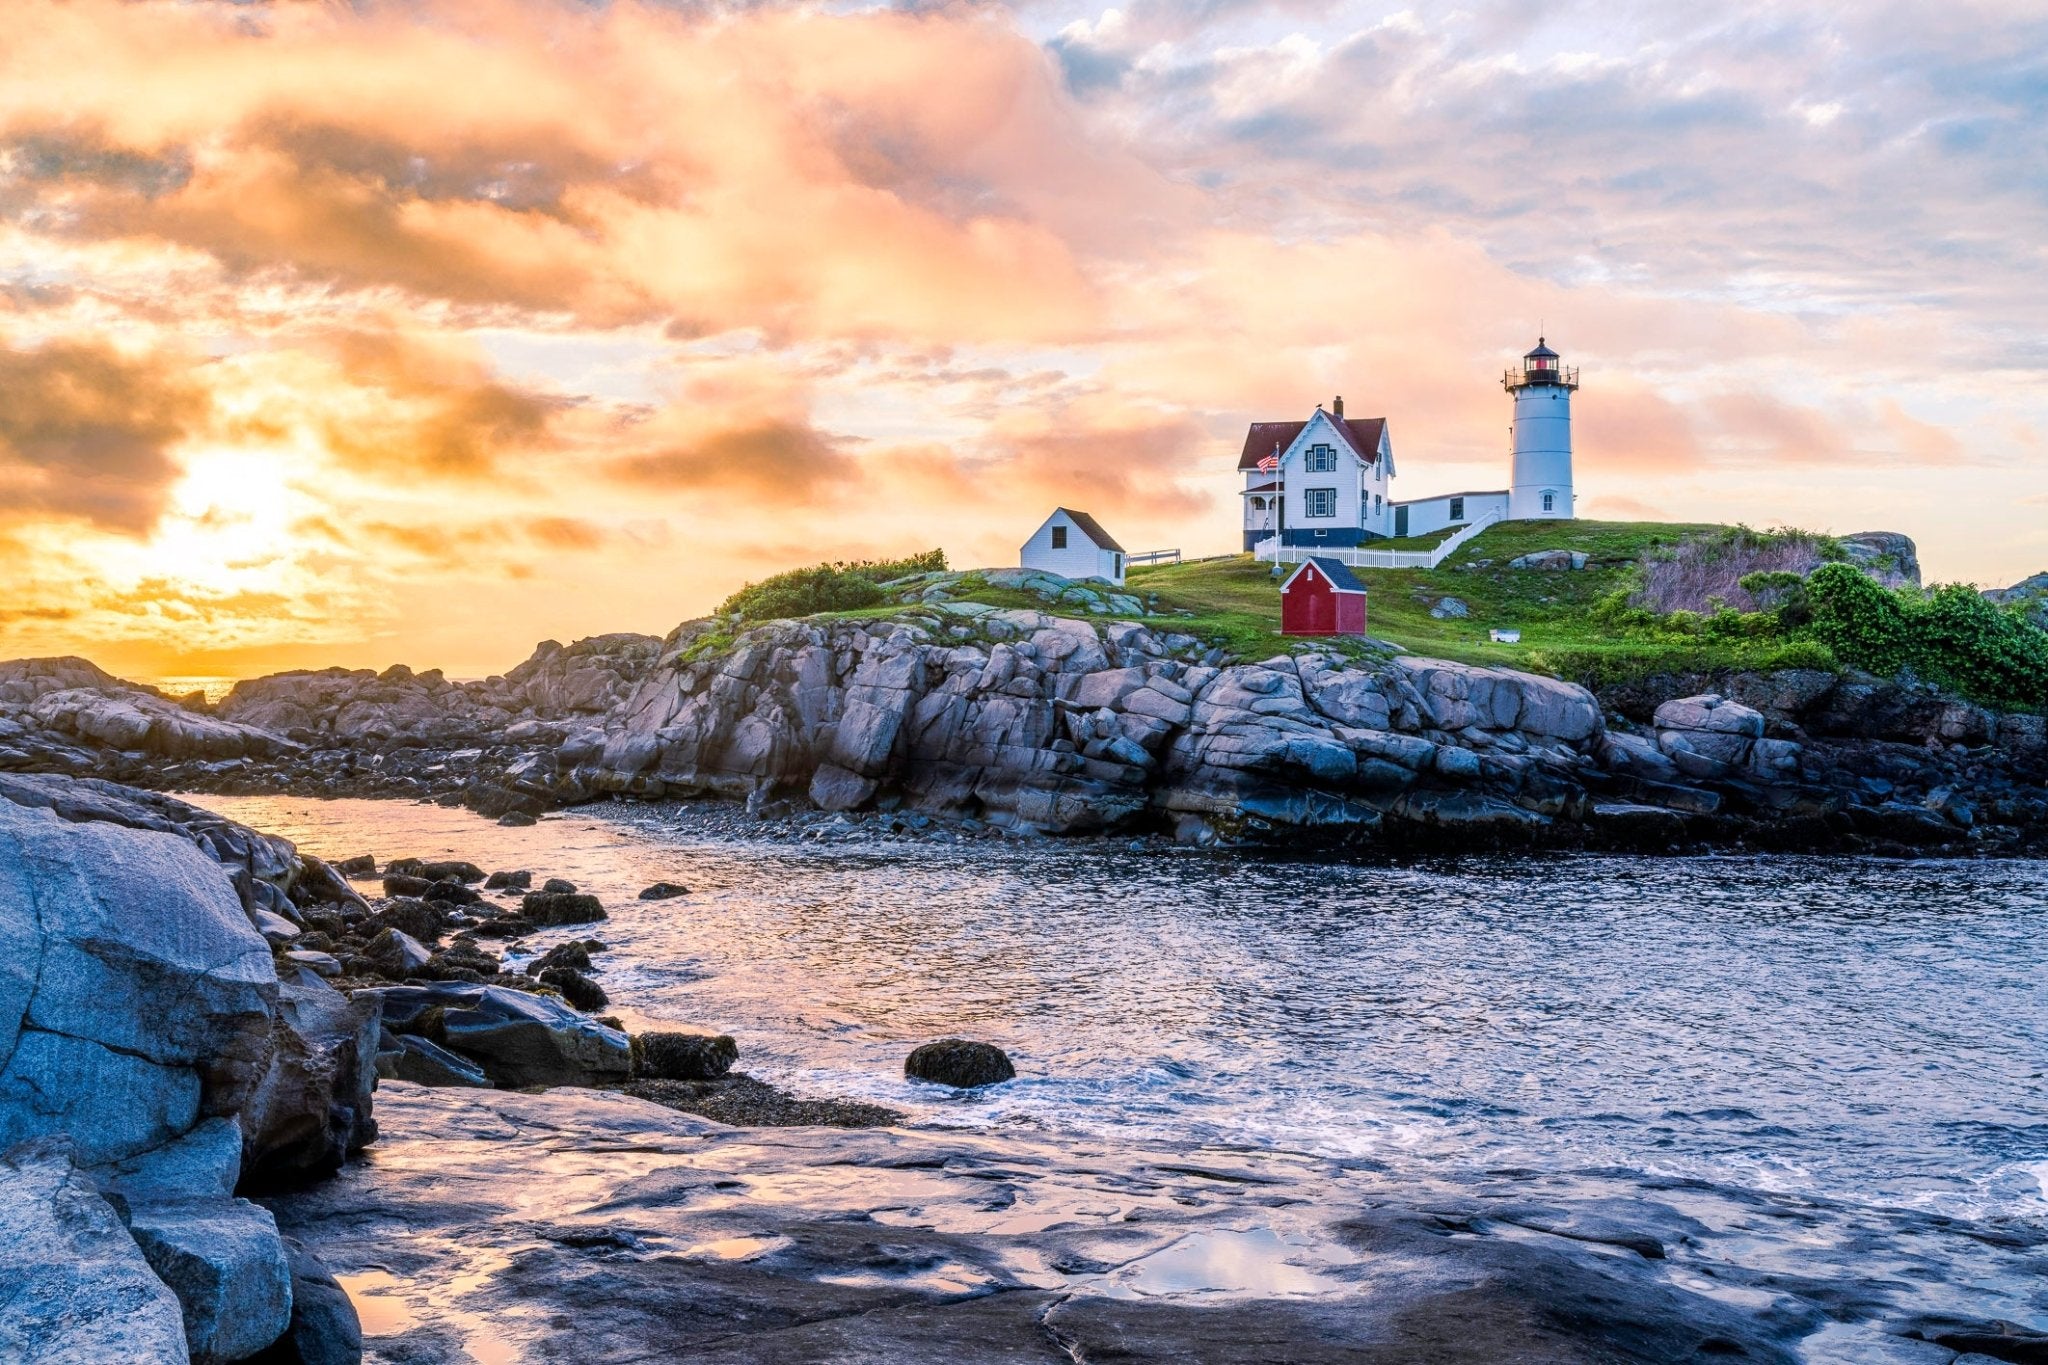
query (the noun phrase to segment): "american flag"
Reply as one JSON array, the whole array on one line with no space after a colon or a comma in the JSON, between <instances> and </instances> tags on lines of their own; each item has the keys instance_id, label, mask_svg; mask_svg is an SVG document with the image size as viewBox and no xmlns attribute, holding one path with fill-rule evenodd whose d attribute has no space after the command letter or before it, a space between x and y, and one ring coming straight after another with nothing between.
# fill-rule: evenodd
<instances>
[{"instance_id":1,"label":"american flag","mask_svg":"<svg viewBox=\"0 0 2048 1365\"><path fill-rule=\"evenodd\" d=\"M1277 455L1272 455L1259 460L1256 467L1261 472L1272 472L1278 468L1279 462Z\"/></svg>"}]
</instances>

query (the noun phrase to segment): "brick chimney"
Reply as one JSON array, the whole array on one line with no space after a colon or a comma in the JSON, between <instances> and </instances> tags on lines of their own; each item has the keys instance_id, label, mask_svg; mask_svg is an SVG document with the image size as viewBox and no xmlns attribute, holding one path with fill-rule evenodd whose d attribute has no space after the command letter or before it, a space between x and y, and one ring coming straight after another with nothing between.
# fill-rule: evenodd
<instances>
[{"instance_id":1,"label":"brick chimney","mask_svg":"<svg viewBox=\"0 0 2048 1365\"><path fill-rule=\"evenodd\" d=\"M1333 414L1336 418L1341 420L1344 415L1344 404L1342 396L1338 394L1333 401Z\"/></svg>"}]
</instances>

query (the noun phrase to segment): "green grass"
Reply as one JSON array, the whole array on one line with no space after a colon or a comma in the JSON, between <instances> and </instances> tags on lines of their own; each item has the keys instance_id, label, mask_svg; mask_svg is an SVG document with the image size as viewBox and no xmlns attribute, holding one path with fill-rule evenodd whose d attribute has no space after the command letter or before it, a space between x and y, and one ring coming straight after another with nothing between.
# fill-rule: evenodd
<instances>
[{"instance_id":1,"label":"green grass","mask_svg":"<svg viewBox=\"0 0 2048 1365\"><path fill-rule=\"evenodd\" d=\"M1719 527L1704 523L1502 522L1483 531L1436 570L1356 570L1368 586L1369 632L1421 655L1546 672L1594 683L1613 682L1654 672L1829 664L1824 651L1781 639L1676 638L1620 632L1593 619L1600 601L1636 588L1642 556ZM1130 573L1130 591L1158 595L1164 625L1220 641L1241 658L1269 657L1290 643L1278 633L1278 593L1272 567L1244 555L1192 564L1145 566ZM1515 557L1548 549L1580 551L1591 557L1587 568L1575 571L1514 570L1506 566ZM1432 607L1448 596L1466 603L1471 615L1447 620L1430 615ZM1495 644L1487 635L1495 627L1521 630L1518 644ZM1376 542L1372 548L1403 548L1397 542ZM1174 612L1194 613L1176 623Z\"/></svg>"},{"instance_id":2,"label":"green grass","mask_svg":"<svg viewBox=\"0 0 2048 1365\"><path fill-rule=\"evenodd\" d=\"M1368 586L1369 633L1420 655L1549 673L1597 685L1657 672L1834 665L1825 647L1789 637L1765 616L1715 618L1711 628L1687 613L1646 625L1596 610L1638 587L1642 557L1721 527L1688 523L1554 521L1500 523L1486 529L1435 570L1356 570ZM1142 600L1157 599L1150 626L1219 644L1236 660L1260 660L1286 651L1296 640L1280 635L1278 581L1269 565L1240 556L1137 567L1130 572L1126 591ZM954 588L955 598L999 607L1061 612L1028 591L995 587L971 573ZM1517 570L1506 567L1514 557L1550 548L1584 552L1591 560L1578 571ZM879 605L825 614L825 620L892 617L914 607ZM1449 596L1465 602L1471 614L1460 620L1433 617L1430 608ZM1324 636L1317 644L1348 656L1371 652L1363 641ZM1372 548L1427 549L1446 533L1376 543ZM1521 642L1508 646L1488 640L1494 627L1520 629Z\"/></svg>"}]
</instances>

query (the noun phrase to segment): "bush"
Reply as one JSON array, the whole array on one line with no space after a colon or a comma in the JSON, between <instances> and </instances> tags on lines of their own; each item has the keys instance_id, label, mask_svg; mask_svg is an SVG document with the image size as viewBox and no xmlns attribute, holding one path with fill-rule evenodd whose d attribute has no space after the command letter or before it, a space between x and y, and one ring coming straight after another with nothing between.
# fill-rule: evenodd
<instances>
[{"instance_id":1,"label":"bush","mask_svg":"<svg viewBox=\"0 0 2048 1365\"><path fill-rule=\"evenodd\" d=\"M886 596L879 584L915 574L945 571L946 559L942 549L935 549L897 560L838 562L785 572L741 588L721 604L719 614L734 614L751 621L805 616L823 612L849 610L878 605Z\"/></svg>"},{"instance_id":2,"label":"bush","mask_svg":"<svg viewBox=\"0 0 2048 1365\"><path fill-rule=\"evenodd\" d=\"M1641 565L1641 586L1633 600L1634 604L1663 614L1678 610L1709 610L1716 600L1747 612L1776 605L1753 594L1749 580L1762 576L1766 584L1783 576L1801 577L1825 563L1843 558L1842 545L1832 538L1785 527L1765 532L1738 525L1713 534L1692 536L1671 549L1646 555Z\"/></svg>"},{"instance_id":3,"label":"bush","mask_svg":"<svg viewBox=\"0 0 2048 1365\"><path fill-rule=\"evenodd\" d=\"M1887 677L1908 669L1990 706L2038 710L2048 704L2048 635L1989 602L1968 585L1946 584L1924 594L1882 587L1854 568L1834 563L1818 570L1806 581L1814 635L1829 645L1844 662Z\"/></svg>"}]
</instances>

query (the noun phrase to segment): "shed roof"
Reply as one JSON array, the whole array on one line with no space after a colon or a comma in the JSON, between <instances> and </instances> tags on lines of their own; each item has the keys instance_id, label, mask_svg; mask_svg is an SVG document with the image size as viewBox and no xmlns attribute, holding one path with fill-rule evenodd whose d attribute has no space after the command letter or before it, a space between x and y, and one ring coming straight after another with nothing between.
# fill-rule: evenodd
<instances>
[{"instance_id":1,"label":"shed roof","mask_svg":"<svg viewBox=\"0 0 2048 1365\"><path fill-rule=\"evenodd\" d=\"M1367 587L1353 572L1350 567L1333 558L1325 556L1310 556L1282 583L1283 590L1311 564L1324 574L1335 591L1343 593L1367 593Z\"/></svg>"},{"instance_id":2,"label":"shed roof","mask_svg":"<svg viewBox=\"0 0 2048 1365\"><path fill-rule=\"evenodd\" d=\"M1291 445L1313 418L1304 421L1288 422L1257 422L1250 424L1238 466L1240 470L1255 469L1260 461ZM1385 418L1329 418L1361 459L1368 463L1376 462L1385 425Z\"/></svg>"},{"instance_id":3,"label":"shed roof","mask_svg":"<svg viewBox=\"0 0 2048 1365\"><path fill-rule=\"evenodd\" d=\"M1065 515L1100 549L1124 553L1123 547L1100 526L1090 514L1063 507L1057 507L1054 515Z\"/></svg>"}]
</instances>

